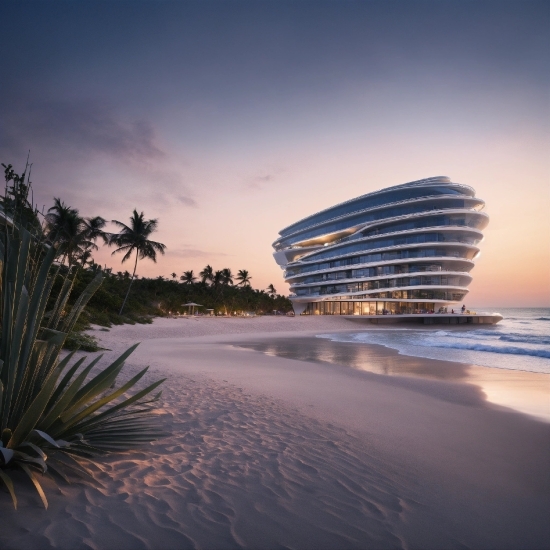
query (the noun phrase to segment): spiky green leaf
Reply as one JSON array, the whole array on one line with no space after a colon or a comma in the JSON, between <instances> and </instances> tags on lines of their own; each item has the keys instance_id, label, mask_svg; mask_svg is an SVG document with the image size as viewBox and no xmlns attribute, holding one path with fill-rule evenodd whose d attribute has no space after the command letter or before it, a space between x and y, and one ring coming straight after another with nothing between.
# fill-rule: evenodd
<instances>
[{"instance_id":1,"label":"spiky green leaf","mask_svg":"<svg viewBox=\"0 0 550 550\"><path fill-rule=\"evenodd\" d=\"M11 496L13 504L15 509L17 509L17 500L14 489L13 482L9 475L2 470L1 468L0 470L0 479L3 481L7 488Z\"/></svg>"},{"instance_id":2,"label":"spiky green leaf","mask_svg":"<svg viewBox=\"0 0 550 550\"><path fill-rule=\"evenodd\" d=\"M25 472L32 482L36 489L41 499L45 509L49 508L48 507L48 502L45 494L40 484L34 475L34 474L26 464L22 463L18 463L18 466Z\"/></svg>"}]
</instances>

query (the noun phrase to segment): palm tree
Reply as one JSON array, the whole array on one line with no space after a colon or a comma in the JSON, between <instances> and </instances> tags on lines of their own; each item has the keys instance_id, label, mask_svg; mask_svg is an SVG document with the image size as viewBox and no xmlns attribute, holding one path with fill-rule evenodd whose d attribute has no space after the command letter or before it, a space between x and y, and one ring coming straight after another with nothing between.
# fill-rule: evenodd
<instances>
[{"instance_id":1,"label":"palm tree","mask_svg":"<svg viewBox=\"0 0 550 550\"><path fill-rule=\"evenodd\" d=\"M82 267L83 267L93 261L92 254L92 250L98 250L98 247L96 243L97 239L101 239L105 244L109 242L108 234L103 229L106 224L106 220L100 216L96 216L82 219L82 233L79 237L80 241L81 241L79 249L75 254L77 261L79 261Z\"/></svg>"},{"instance_id":2,"label":"palm tree","mask_svg":"<svg viewBox=\"0 0 550 550\"><path fill-rule=\"evenodd\" d=\"M185 284L193 284L196 280L193 270L188 270L190 271L185 271L181 277L180 278L184 283Z\"/></svg>"},{"instance_id":3,"label":"palm tree","mask_svg":"<svg viewBox=\"0 0 550 550\"><path fill-rule=\"evenodd\" d=\"M86 244L84 220L79 215L78 210L70 207L64 203L58 198L54 198L54 205L48 211L45 217L46 225L46 233L48 240L57 246L60 254L63 254L61 263L62 265L68 257L69 268L73 263L73 259L83 248L87 248Z\"/></svg>"},{"instance_id":4,"label":"palm tree","mask_svg":"<svg viewBox=\"0 0 550 550\"><path fill-rule=\"evenodd\" d=\"M213 276L212 279L212 285L216 290L224 281L224 276L222 271L216 271Z\"/></svg>"},{"instance_id":5,"label":"palm tree","mask_svg":"<svg viewBox=\"0 0 550 550\"><path fill-rule=\"evenodd\" d=\"M273 297L275 296L277 291L276 290L273 284L270 284L266 289L271 297Z\"/></svg>"},{"instance_id":6,"label":"palm tree","mask_svg":"<svg viewBox=\"0 0 550 550\"><path fill-rule=\"evenodd\" d=\"M252 277L250 276L248 271L246 270L239 270L237 275L236 280L239 281L237 284L244 287L250 286L250 281Z\"/></svg>"},{"instance_id":7,"label":"palm tree","mask_svg":"<svg viewBox=\"0 0 550 550\"><path fill-rule=\"evenodd\" d=\"M129 259L135 250L135 261L134 268L130 284L119 313L121 315L129 294L135 275L137 267L138 259L150 259L156 263L156 256L157 252L164 254L166 246L161 243L149 240L149 236L156 231L158 224L158 219L145 220L143 211L139 215L135 208L130 219L130 226L116 220L112 220L114 224L121 228L121 232L110 236L109 244L119 247L111 254L113 255L119 252L125 252L121 262L123 263Z\"/></svg>"},{"instance_id":8,"label":"palm tree","mask_svg":"<svg viewBox=\"0 0 550 550\"><path fill-rule=\"evenodd\" d=\"M176 280L177 276L178 275L174 272L170 274L172 275L171 276L173 280Z\"/></svg>"},{"instance_id":9,"label":"palm tree","mask_svg":"<svg viewBox=\"0 0 550 550\"><path fill-rule=\"evenodd\" d=\"M212 281L214 276L213 268L209 265L207 265L199 274L200 278L201 276L202 283L206 283L206 281Z\"/></svg>"},{"instance_id":10,"label":"palm tree","mask_svg":"<svg viewBox=\"0 0 550 550\"><path fill-rule=\"evenodd\" d=\"M223 284L228 285L233 285L233 276L231 271L229 268L225 268L222 270L223 278Z\"/></svg>"},{"instance_id":11,"label":"palm tree","mask_svg":"<svg viewBox=\"0 0 550 550\"><path fill-rule=\"evenodd\" d=\"M109 241L108 235L103 229L106 224L106 220L100 216L96 216L94 217L84 218L83 222L85 229L86 235L89 241L95 242L98 238L102 239L106 245Z\"/></svg>"},{"instance_id":12,"label":"palm tree","mask_svg":"<svg viewBox=\"0 0 550 550\"><path fill-rule=\"evenodd\" d=\"M83 269L86 265L91 265L92 261L93 263L92 253L90 248L86 248L80 252L76 258L76 259L80 264Z\"/></svg>"},{"instance_id":13,"label":"palm tree","mask_svg":"<svg viewBox=\"0 0 550 550\"><path fill-rule=\"evenodd\" d=\"M69 268L77 262L82 262L82 258L90 259L92 250L97 250L96 239L101 238L105 243L109 241L107 234L103 231L106 221L100 216L85 218L80 217L78 210L65 204L58 198L54 198L54 204L49 210L45 217L46 223L46 234L49 240L59 247L60 254L64 254L61 263L68 259Z\"/></svg>"}]
</instances>

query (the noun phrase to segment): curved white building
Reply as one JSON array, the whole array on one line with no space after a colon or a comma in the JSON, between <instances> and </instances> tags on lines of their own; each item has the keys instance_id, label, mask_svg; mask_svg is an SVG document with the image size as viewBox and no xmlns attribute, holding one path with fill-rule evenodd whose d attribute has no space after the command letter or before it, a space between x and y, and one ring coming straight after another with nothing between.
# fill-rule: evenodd
<instances>
[{"instance_id":1,"label":"curved white building","mask_svg":"<svg viewBox=\"0 0 550 550\"><path fill-rule=\"evenodd\" d=\"M303 219L283 229L273 245L276 262L285 269L284 278L290 285L292 303L296 314L367 315L406 314L425 314L460 308L472 279L470 274L479 251L478 245L483 238L482 230L487 226L489 218L482 210L485 204L471 187L453 182L448 177L434 177L383 189L337 205Z\"/></svg>"}]
</instances>

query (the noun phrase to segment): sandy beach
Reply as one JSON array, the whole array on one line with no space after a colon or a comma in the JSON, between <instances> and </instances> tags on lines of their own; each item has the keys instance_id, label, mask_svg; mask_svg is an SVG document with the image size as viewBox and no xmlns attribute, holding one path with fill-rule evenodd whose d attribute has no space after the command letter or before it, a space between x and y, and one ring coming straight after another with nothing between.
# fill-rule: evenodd
<instances>
[{"instance_id":1,"label":"sandy beach","mask_svg":"<svg viewBox=\"0 0 550 550\"><path fill-rule=\"evenodd\" d=\"M147 382L166 376L159 415L170 436L135 452L112 455L89 467L98 481L56 485L44 477L50 508L45 512L32 488L19 486L19 510L14 512L7 494L0 502L1 518L0 547L5 549L84 548L102 549L265 548L327 549L368 548L547 548L550 544L550 422L543 421L549 397L548 375L535 375L404 356L383 346L366 346L360 361L370 368L356 368L348 347L313 338L323 332L352 331L359 327L339 317L266 317L262 318L200 318L156 319L152 325L121 326L92 332L106 349L104 363L137 341L142 342L125 368L127 377L145 365L150 365ZM533 410L522 410L530 391L536 396Z\"/></svg>"}]
</instances>

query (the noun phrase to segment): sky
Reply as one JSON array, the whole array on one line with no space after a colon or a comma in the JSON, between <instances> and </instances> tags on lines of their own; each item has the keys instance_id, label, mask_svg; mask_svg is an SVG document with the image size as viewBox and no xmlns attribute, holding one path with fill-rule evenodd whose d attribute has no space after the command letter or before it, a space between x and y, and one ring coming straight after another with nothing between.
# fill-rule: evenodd
<instances>
[{"instance_id":1,"label":"sky","mask_svg":"<svg viewBox=\"0 0 550 550\"><path fill-rule=\"evenodd\" d=\"M35 202L47 210L57 196L85 215L127 221L134 208L160 223L154 238L168 246L165 256L138 264L139 276L164 276L206 266L248 270L257 289L273 284L279 293L289 293L280 268L273 262L271 245L282 228L319 210L384 187L442 174L476 189L490 217L466 302L473 306L550 306L550 3L525 1L302 1L67 1L3 1L0 7L3 30L0 36L0 161L23 171L29 149ZM103 247L94 258L117 271L132 268Z\"/></svg>"}]
</instances>

